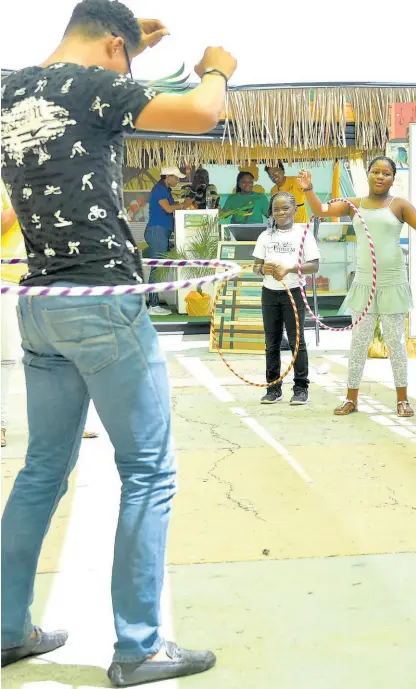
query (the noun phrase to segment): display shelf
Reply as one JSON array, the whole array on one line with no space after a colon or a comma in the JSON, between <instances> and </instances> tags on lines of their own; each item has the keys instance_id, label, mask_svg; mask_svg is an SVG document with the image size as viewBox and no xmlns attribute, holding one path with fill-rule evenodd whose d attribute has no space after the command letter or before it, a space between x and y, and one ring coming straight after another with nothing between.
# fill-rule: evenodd
<instances>
[{"instance_id":1,"label":"display shelf","mask_svg":"<svg viewBox=\"0 0 416 689\"><path fill-rule=\"evenodd\" d=\"M353 234L353 227L351 223L320 223L318 228L315 228L315 235L318 239L321 257L319 271L316 277L317 285L317 296L326 301L329 297L344 298L347 293L355 271L356 259L356 242L350 240L356 238ZM334 241L325 241L326 236L340 236L349 237L349 239ZM322 280L324 280L328 289L322 289ZM308 292L312 292L310 283L307 284Z\"/></svg>"}]
</instances>

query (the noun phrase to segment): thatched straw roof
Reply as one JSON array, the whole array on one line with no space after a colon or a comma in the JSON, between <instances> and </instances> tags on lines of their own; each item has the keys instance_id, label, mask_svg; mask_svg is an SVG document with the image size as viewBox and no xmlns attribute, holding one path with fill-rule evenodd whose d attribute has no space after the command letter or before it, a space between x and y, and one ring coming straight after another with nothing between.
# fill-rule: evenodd
<instances>
[{"instance_id":1,"label":"thatched straw roof","mask_svg":"<svg viewBox=\"0 0 416 689\"><path fill-rule=\"evenodd\" d=\"M315 161L345 157L366 159L384 151L388 138L389 110L393 103L416 103L416 84L377 84L369 83L353 84L315 83L311 84L288 84L234 87L229 90L223 120L217 128L205 136L179 136L168 134L155 135L143 132L134 133L126 142L126 162L129 167L159 167L163 165L197 165L215 162L222 164L229 162L244 166L251 160L272 164L281 159L289 161ZM3 77L11 70L1 70Z\"/></svg>"},{"instance_id":2,"label":"thatched straw roof","mask_svg":"<svg viewBox=\"0 0 416 689\"><path fill-rule=\"evenodd\" d=\"M169 135L153 136L143 132L127 140L127 165L131 167L192 164L197 165L213 162L224 164L228 162L241 165L255 159L272 165L279 159L291 161L323 160L341 157L369 157L384 151L388 138L389 108L393 103L416 102L416 85L366 85L295 86L273 87L239 87L228 91L227 105L223 123L206 137L184 137Z\"/></svg>"}]
</instances>

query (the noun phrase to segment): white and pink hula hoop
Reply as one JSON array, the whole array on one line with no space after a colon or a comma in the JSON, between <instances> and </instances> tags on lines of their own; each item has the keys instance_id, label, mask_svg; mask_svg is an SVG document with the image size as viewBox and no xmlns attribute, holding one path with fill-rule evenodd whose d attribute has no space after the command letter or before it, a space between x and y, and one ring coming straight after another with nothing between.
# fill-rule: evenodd
<instances>
[{"instance_id":1,"label":"white and pink hula hoop","mask_svg":"<svg viewBox=\"0 0 416 689\"><path fill-rule=\"evenodd\" d=\"M336 198L326 202L330 204L341 201L349 205L354 212L359 218L362 224L368 239L371 253L372 263L372 283L368 302L363 311L354 323L344 328L336 328L330 327L321 321L313 312L308 303L306 294L302 283L304 278L301 272L303 260L303 248L307 234L313 222L315 216L311 217L306 225L304 233L302 237L298 258L298 273L302 297L307 310L313 319L323 328L330 331L337 331L341 332L351 330L362 320L369 310L374 298L376 287L376 278L377 274L376 263L376 258L373 240L366 223L359 211L348 199Z\"/></svg>"},{"instance_id":2,"label":"white and pink hula hoop","mask_svg":"<svg viewBox=\"0 0 416 689\"><path fill-rule=\"evenodd\" d=\"M166 268L203 268L210 269L225 268L223 272L197 278L152 284L140 283L132 285L103 286L89 287L85 286L67 287L54 287L1 285L1 294L13 293L22 296L100 296L134 294L145 294L175 291L229 280L241 272L241 266L233 262L221 260L180 260L144 259L143 264L153 267L158 266ZM2 259L0 263L12 265L27 263L27 259L17 258Z\"/></svg>"}]
</instances>

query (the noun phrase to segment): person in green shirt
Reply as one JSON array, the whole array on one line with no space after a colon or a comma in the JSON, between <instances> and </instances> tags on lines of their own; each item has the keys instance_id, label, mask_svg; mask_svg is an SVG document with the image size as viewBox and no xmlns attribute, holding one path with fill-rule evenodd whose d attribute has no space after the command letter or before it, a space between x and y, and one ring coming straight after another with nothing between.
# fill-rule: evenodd
<instances>
[{"instance_id":1,"label":"person in green shirt","mask_svg":"<svg viewBox=\"0 0 416 689\"><path fill-rule=\"evenodd\" d=\"M263 218L268 218L269 201L264 194L253 192L254 176L248 172L240 172L237 177L236 188L236 193L229 196L224 205L221 216L227 218L227 222L234 224L263 224Z\"/></svg>"}]
</instances>

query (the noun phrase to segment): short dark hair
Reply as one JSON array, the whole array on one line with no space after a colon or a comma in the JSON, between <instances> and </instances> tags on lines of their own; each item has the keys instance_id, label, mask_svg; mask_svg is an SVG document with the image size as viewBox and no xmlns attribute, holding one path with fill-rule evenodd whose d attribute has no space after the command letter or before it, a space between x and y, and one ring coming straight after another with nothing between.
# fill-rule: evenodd
<instances>
[{"instance_id":1,"label":"short dark hair","mask_svg":"<svg viewBox=\"0 0 416 689\"><path fill-rule=\"evenodd\" d=\"M237 177L236 184L236 193L241 193L241 189L240 184L242 178L246 176L247 176L251 177L254 182L254 176L251 172L245 171L240 171Z\"/></svg>"},{"instance_id":2,"label":"short dark hair","mask_svg":"<svg viewBox=\"0 0 416 689\"><path fill-rule=\"evenodd\" d=\"M384 161L388 163L392 169L393 175L393 179L396 175L397 169L395 162L390 158L386 156L377 156L370 162L367 171L367 173L369 173L374 165L378 162L380 161Z\"/></svg>"},{"instance_id":3,"label":"short dark hair","mask_svg":"<svg viewBox=\"0 0 416 689\"><path fill-rule=\"evenodd\" d=\"M127 49L136 50L139 46L141 39L141 30L136 18L130 9L125 5L117 0L83 0L75 6L69 23L65 31L65 36L72 32L78 32L90 38L99 38L107 34L116 34L122 37L126 44Z\"/></svg>"},{"instance_id":4,"label":"short dark hair","mask_svg":"<svg viewBox=\"0 0 416 689\"><path fill-rule=\"evenodd\" d=\"M202 184L209 184L209 173L206 169L202 168L198 168L195 172L194 177L192 181L192 187L195 189L198 183L199 186L202 182L199 181L202 176L205 181Z\"/></svg>"},{"instance_id":5,"label":"short dark hair","mask_svg":"<svg viewBox=\"0 0 416 689\"><path fill-rule=\"evenodd\" d=\"M265 165L265 170L268 174L270 169L275 169L275 168L279 169L283 172L285 172L285 170L283 162L279 159L276 166L271 166Z\"/></svg>"}]
</instances>

